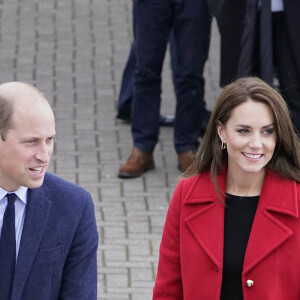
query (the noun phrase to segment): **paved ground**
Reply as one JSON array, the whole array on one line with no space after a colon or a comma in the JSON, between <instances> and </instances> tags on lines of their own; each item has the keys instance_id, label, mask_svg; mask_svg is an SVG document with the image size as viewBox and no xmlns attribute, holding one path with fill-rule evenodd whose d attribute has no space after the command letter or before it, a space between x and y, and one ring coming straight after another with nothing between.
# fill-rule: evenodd
<instances>
[{"instance_id":1,"label":"paved ground","mask_svg":"<svg viewBox=\"0 0 300 300\"><path fill-rule=\"evenodd\" d=\"M34 84L46 94L53 107L56 116L58 136L50 171L87 189L92 195L94 200L100 240L98 255L99 274L98 299L150 300L156 273L159 245L167 207L180 174L177 168L177 159L172 142L173 128L161 128L160 140L154 154L157 168L141 177L133 180L121 180L117 178L117 171L120 165L125 162L132 146L130 126L115 119L117 97L119 92L120 80L132 38L131 23L131 0L0 0L0 83L15 80L28 82ZM218 86L219 74L219 38L215 23L213 23L210 56L205 69L207 104L211 108L220 90ZM163 92L162 113L173 114L175 104L167 56L163 77Z\"/></svg>"}]
</instances>

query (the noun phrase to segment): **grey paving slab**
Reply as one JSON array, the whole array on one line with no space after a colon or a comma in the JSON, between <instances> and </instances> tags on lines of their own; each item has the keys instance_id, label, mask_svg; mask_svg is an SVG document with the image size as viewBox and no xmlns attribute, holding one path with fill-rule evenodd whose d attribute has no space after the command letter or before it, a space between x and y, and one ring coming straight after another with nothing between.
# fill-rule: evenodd
<instances>
[{"instance_id":1,"label":"grey paving slab","mask_svg":"<svg viewBox=\"0 0 300 300\"><path fill-rule=\"evenodd\" d=\"M177 168L177 159L173 144L173 128L161 128L159 142L154 153L156 169L134 180L122 180L117 177L117 171L121 164L125 162L132 146L130 125L115 119L116 107L122 73L132 41L132 0L1 0L0 7L0 83L15 80L25 81L35 85L45 93L55 112L58 135L50 171L87 189L92 195L95 205L96 218L100 240L98 252L98 299L148 300L152 298L152 290L156 274L159 246L167 208L180 174ZM219 84L219 35L214 21L212 28L210 53L205 69L206 86L205 91L207 107L211 109L220 91ZM174 114L175 100L170 72L170 59L167 53L163 70L162 99L161 113Z\"/></svg>"}]
</instances>

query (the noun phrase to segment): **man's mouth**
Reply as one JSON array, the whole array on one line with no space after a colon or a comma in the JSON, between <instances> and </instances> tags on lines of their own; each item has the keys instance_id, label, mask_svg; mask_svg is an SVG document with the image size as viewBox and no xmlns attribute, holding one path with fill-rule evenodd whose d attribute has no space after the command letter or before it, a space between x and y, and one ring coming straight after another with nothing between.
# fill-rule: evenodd
<instances>
[{"instance_id":1,"label":"man's mouth","mask_svg":"<svg viewBox=\"0 0 300 300\"><path fill-rule=\"evenodd\" d=\"M43 171L44 168L42 167L33 167L35 168L30 168L30 170L35 172L39 174Z\"/></svg>"}]
</instances>

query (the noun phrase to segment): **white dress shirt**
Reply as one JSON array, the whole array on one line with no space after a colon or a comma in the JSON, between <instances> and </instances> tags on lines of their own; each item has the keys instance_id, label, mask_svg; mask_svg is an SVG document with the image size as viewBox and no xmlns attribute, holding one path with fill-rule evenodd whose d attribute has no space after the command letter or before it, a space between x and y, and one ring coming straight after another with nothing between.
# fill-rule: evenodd
<instances>
[{"instance_id":1,"label":"white dress shirt","mask_svg":"<svg viewBox=\"0 0 300 300\"><path fill-rule=\"evenodd\" d=\"M15 220L16 242L16 255L18 258L18 255L23 228L25 216L27 201L27 194L28 188L23 186L18 189L19 190L14 191L14 192L18 197L15 202ZM8 192L3 189L0 186L0 238L2 229L4 213L7 205L7 197L5 197Z\"/></svg>"},{"instance_id":2,"label":"white dress shirt","mask_svg":"<svg viewBox=\"0 0 300 300\"><path fill-rule=\"evenodd\" d=\"M271 0L271 10L272 12L276 12L283 11L284 9L283 0Z\"/></svg>"},{"instance_id":3,"label":"white dress shirt","mask_svg":"<svg viewBox=\"0 0 300 300\"><path fill-rule=\"evenodd\" d=\"M271 0L271 11L274 12L279 12L284 10L284 7L283 0ZM260 9L261 4L261 0L259 0L258 3L258 9Z\"/></svg>"}]
</instances>

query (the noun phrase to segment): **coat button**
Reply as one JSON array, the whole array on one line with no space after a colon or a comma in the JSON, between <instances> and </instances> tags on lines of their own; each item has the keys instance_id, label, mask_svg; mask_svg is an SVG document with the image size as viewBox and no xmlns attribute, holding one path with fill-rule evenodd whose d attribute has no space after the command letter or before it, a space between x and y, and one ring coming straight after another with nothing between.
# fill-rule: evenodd
<instances>
[{"instance_id":1,"label":"coat button","mask_svg":"<svg viewBox=\"0 0 300 300\"><path fill-rule=\"evenodd\" d=\"M246 282L246 286L249 287L253 287L254 283L253 280L248 279Z\"/></svg>"}]
</instances>

